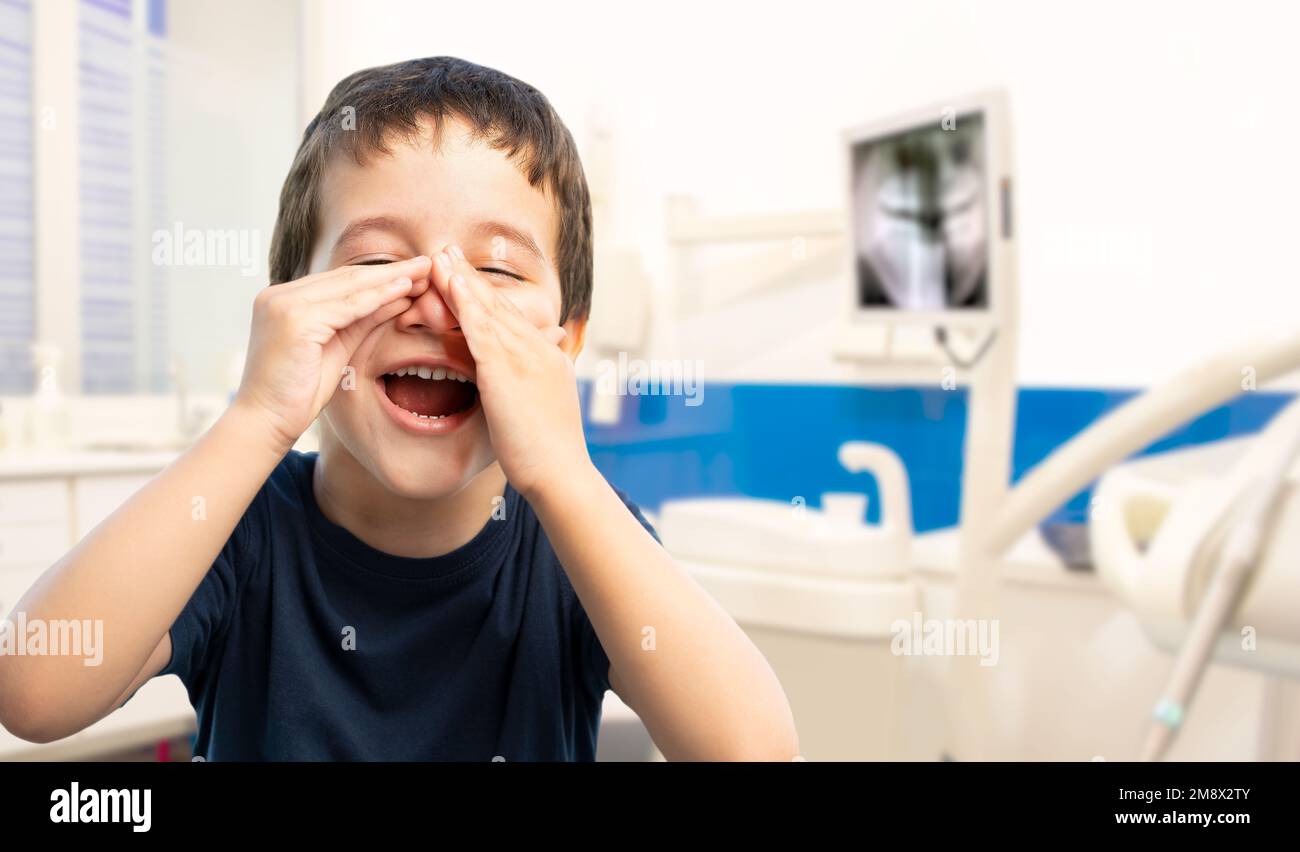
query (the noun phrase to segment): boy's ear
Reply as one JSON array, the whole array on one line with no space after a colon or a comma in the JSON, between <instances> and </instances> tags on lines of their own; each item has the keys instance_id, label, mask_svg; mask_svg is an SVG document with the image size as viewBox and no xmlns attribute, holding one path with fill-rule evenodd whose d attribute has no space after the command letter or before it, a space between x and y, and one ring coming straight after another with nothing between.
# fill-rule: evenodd
<instances>
[{"instance_id":1,"label":"boy's ear","mask_svg":"<svg viewBox=\"0 0 1300 852\"><path fill-rule=\"evenodd\" d=\"M571 318L563 324L566 334L559 344L560 348L569 356L571 360L575 360L583 348L588 321L587 317L577 318Z\"/></svg>"}]
</instances>

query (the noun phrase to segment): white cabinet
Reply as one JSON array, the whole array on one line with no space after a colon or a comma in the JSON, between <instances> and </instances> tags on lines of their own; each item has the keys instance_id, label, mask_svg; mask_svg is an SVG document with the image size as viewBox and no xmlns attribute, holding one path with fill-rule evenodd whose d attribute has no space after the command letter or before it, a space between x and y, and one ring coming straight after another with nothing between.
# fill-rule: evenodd
<instances>
[{"instance_id":1,"label":"white cabinet","mask_svg":"<svg viewBox=\"0 0 1300 852\"><path fill-rule=\"evenodd\" d=\"M67 519L61 521L32 523L24 525L0 526L0 571L15 568L23 568L35 565L50 565L67 551L70 544Z\"/></svg>"},{"instance_id":2,"label":"white cabinet","mask_svg":"<svg viewBox=\"0 0 1300 852\"><path fill-rule=\"evenodd\" d=\"M67 480L63 477L51 479L0 481L0 526L18 525L33 522L67 521L69 509Z\"/></svg>"},{"instance_id":3,"label":"white cabinet","mask_svg":"<svg viewBox=\"0 0 1300 852\"><path fill-rule=\"evenodd\" d=\"M0 573L39 565L48 566L68 549L71 528L68 479L61 478L0 481Z\"/></svg>"},{"instance_id":4,"label":"white cabinet","mask_svg":"<svg viewBox=\"0 0 1300 852\"><path fill-rule=\"evenodd\" d=\"M45 570L67 551L70 544L71 519L69 498L70 488L67 478L58 477L47 479L0 480L0 616L7 616L18 600Z\"/></svg>"}]
</instances>

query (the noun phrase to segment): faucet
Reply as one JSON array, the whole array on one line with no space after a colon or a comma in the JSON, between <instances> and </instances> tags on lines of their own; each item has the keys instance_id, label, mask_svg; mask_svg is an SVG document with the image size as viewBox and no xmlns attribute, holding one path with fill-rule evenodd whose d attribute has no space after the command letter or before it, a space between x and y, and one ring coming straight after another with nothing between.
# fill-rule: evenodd
<instances>
[{"instance_id":1,"label":"faucet","mask_svg":"<svg viewBox=\"0 0 1300 852\"><path fill-rule=\"evenodd\" d=\"M898 529L910 536L912 532L912 519L909 482L906 471L901 461L893 451L883 445L859 441L851 441L841 445L838 452L838 461L850 473L869 472L876 478L881 504L881 526L888 529Z\"/></svg>"}]
</instances>

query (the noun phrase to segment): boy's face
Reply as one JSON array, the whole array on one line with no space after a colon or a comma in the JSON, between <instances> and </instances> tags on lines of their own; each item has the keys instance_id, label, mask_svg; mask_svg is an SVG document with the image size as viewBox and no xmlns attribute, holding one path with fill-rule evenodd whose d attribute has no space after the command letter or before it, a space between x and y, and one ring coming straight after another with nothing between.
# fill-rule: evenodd
<instances>
[{"instance_id":1,"label":"boy's face","mask_svg":"<svg viewBox=\"0 0 1300 852\"><path fill-rule=\"evenodd\" d=\"M390 155L372 154L362 166L345 156L334 157L321 180L318 230L311 260L312 274L345 265L382 262L435 253L451 242L459 246L484 279L540 328L557 324L562 307L555 255L557 216L551 197L529 184L517 165L484 142L471 139L468 126L449 116L444 122L441 147L434 150L427 123L414 142L393 141ZM456 493L495 460L477 393L475 365L457 319L432 286L407 311L377 327L358 347L350 362L354 381L342 383L322 413L323 454L343 449L391 492L409 498L430 499ZM562 346L572 359L581 345L584 320L570 320ZM469 379L434 378L449 370Z\"/></svg>"}]
</instances>

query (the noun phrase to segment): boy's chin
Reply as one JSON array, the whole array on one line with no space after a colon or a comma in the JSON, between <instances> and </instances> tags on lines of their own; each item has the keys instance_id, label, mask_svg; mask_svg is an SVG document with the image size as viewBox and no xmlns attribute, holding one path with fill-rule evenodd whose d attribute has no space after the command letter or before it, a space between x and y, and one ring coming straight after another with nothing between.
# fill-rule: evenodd
<instances>
[{"instance_id":1,"label":"boy's chin","mask_svg":"<svg viewBox=\"0 0 1300 852\"><path fill-rule=\"evenodd\" d=\"M355 474L366 474L385 490L397 497L413 500L434 500L457 494L496 461L485 426L480 425L478 433L461 433L455 441L436 438L420 439L414 442L400 441L401 451L388 442L373 437L374 433L364 429L337 429L338 423L323 417L321 437L321 456L337 455L350 457L351 462L342 465L343 469L351 468Z\"/></svg>"},{"instance_id":2,"label":"boy's chin","mask_svg":"<svg viewBox=\"0 0 1300 852\"><path fill-rule=\"evenodd\" d=\"M410 500L433 500L450 496L459 492L491 463L491 458L477 464L456 463L446 459L438 460L432 463L407 463L400 459L385 459L370 469L378 473L381 484L394 495Z\"/></svg>"}]
</instances>

